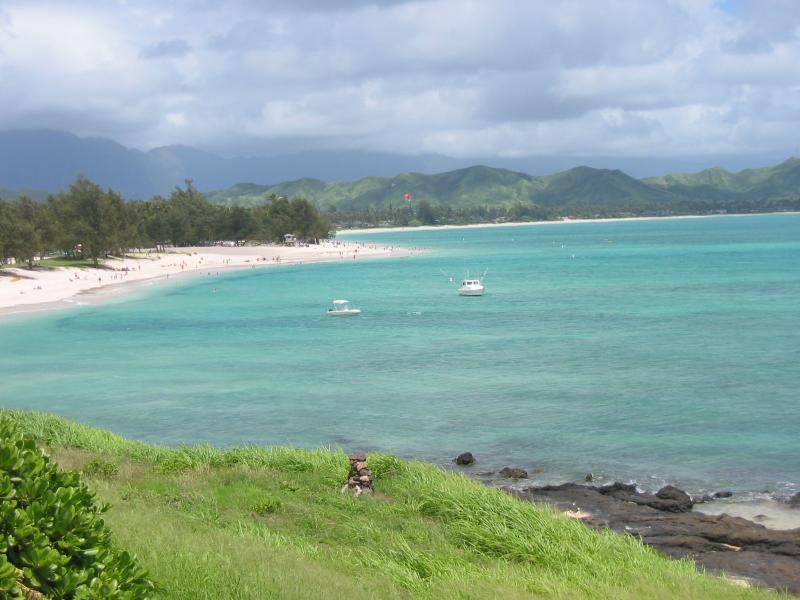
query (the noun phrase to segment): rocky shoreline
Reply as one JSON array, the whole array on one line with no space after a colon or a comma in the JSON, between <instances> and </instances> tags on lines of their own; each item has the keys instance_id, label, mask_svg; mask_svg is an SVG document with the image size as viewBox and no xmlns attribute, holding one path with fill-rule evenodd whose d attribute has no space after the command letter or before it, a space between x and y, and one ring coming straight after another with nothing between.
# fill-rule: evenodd
<instances>
[{"instance_id":1,"label":"rocky shoreline","mask_svg":"<svg viewBox=\"0 0 800 600\"><path fill-rule=\"evenodd\" d=\"M590 485L592 475L587 475L587 484L567 483L559 485L519 486L527 477L525 470L506 467L498 473L474 473L486 483L498 486L522 500L548 504L596 529L608 529L637 537L644 543L673 558L690 558L701 568L754 585L766 587L800 595L800 529L784 530L771 529L746 519L725 514L710 515L692 510L695 505L730 497L732 492L722 491L695 499L675 486L666 486L654 493L639 491L635 484L614 483L602 486ZM462 467L473 465L476 461L471 454L465 453L452 461ZM786 503L800 511L800 493ZM500 484L498 478L518 481L515 487Z\"/></svg>"}]
</instances>

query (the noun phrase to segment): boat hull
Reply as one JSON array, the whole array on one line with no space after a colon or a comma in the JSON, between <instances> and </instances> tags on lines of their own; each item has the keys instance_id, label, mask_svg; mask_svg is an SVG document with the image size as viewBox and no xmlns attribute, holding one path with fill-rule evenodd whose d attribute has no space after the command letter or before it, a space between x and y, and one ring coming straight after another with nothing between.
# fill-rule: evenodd
<instances>
[{"instance_id":1,"label":"boat hull","mask_svg":"<svg viewBox=\"0 0 800 600\"><path fill-rule=\"evenodd\" d=\"M470 288L472 289L459 289L458 293L462 296L483 296L484 290L482 287L478 289Z\"/></svg>"},{"instance_id":2,"label":"boat hull","mask_svg":"<svg viewBox=\"0 0 800 600\"><path fill-rule=\"evenodd\" d=\"M345 317L356 316L361 313L361 309L349 309L345 310L329 310L326 314L332 317Z\"/></svg>"}]
</instances>

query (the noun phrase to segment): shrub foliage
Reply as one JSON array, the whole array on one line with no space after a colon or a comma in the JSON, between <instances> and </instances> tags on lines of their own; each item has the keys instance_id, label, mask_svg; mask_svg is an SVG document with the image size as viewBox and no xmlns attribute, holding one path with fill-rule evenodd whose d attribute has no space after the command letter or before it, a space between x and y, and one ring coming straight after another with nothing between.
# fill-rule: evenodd
<instances>
[{"instance_id":1,"label":"shrub foliage","mask_svg":"<svg viewBox=\"0 0 800 600\"><path fill-rule=\"evenodd\" d=\"M119 467L114 463L100 459L94 459L81 468L81 474L87 477L92 477L104 479L114 479L119 473Z\"/></svg>"},{"instance_id":2,"label":"shrub foliage","mask_svg":"<svg viewBox=\"0 0 800 600\"><path fill-rule=\"evenodd\" d=\"M25 588L39 592L52 599L112 599L137 600L152 597L155 587L133 557L113 545L110 532L101 517L109 506L96 506L94 494L81 482L78 473L62 471L36 446L32 439L19 433L9 419L0 418L0 597L17 597L23 594Z\"/></svg>"}]
</instances>

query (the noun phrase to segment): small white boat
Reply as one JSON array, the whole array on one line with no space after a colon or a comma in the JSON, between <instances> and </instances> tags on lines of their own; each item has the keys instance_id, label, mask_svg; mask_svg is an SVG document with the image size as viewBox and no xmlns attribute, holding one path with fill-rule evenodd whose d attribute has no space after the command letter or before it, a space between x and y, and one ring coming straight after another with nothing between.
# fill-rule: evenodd
<instances>
[{"instance_id":1,"label":"small white boat","mask_svg":"<svg viewBox=\"0 0 800 600\"><path fill-rule=\"evenodd\" d=\"M329 316L333 316L337 317L342 316L356 316L360 314L361 310L357 308L351 308L348 300L333 300L333 308L329 308L326 314Z\"/></svg>"},{"instance_id":2,"label":"small white boat","mask_svg":"<svg viewBox=\"0 0 800 600\"><path fill-rule=\"evenodd\" d=\"M459 295L464 296L482 296L485 288L480 279L464 279L461 283L461 285L458 290Z\"/></svg>"}]
</instances>

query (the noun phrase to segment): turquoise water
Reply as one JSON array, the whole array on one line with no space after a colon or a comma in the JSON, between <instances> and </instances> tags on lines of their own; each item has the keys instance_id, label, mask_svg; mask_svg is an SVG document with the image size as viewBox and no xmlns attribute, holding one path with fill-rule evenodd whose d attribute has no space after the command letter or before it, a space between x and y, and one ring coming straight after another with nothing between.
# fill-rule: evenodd
<instances>
[{"instance_id":1,"label":"turquoise water","mask_svg":"<svg viewBox=\"0 0 800 600\"><path fill-rule=\"evenodd\" d=\"M337 445L349 449L378 449L444 463L460 451L471 450L486 470L507 465L539 469L539 482L581 478L588 471L653 487L666 480L696 490L725 487L738 490L792 492L800 480L800 215L550 225L344 236L350 239L430 248L427 254L409 258L247 270L149 288L112 303L0 320L3 405L51 411L134 438L162 443ZM460 278L468 268L474 275L489 269L485 297L461 298L442 272ZM347 297L364 310L358 319L332 319L323 315L331 299Z\"/></svg>"}]
</instances>

